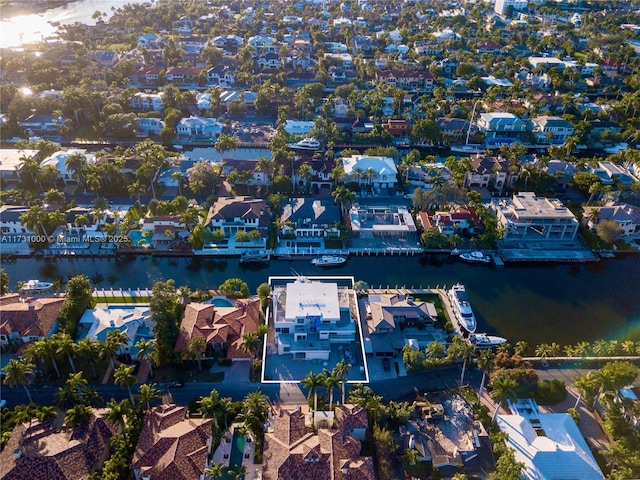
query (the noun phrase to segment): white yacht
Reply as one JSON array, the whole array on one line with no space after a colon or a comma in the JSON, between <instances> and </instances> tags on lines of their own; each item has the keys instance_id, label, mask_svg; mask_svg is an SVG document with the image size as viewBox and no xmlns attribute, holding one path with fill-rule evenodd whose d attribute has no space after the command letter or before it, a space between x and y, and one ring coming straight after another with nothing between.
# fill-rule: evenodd
<instances>
[{"instance_id":1,"label":"white yacht","mask_svg":"<svg viewBox=\"0 0 640 480\"><path fill-rule=\"evenodd\" d=\"M321 151L321 145L319 141L314 138L310 137L309 138L305 138L297 143L289 144L289 148L296 150L317 151Z\"/></svg>"},{"instance_id":2,"label":"white yacht","mask_svg":"<svg viewBox=\"0 0 640 480\"><path fill-rule=\"evenodd\" d=\"M346 262L346 258L345 257L329 255L323 255L322 257L315 258L311 261L312 265L317 266L333 266L342 264Z\"/></svg>"},{"instance_id":3,"label":"white yacht","mask_svg":"<svg viewBox=\"0 0 640 480\"><path fill-rule=\"evenodd\" d=\"M475 334L471 334L469 337L469 340L473 346L480 349L485 348L491 348L496 347L506 342L507 339L498 336L488 335L484 333L479 333Z\"/></svg>"},{"instance_id":4,"label":"white yacht","mask_svg":"<svg viewBox=\"0 0 640 480\"><path fill-rule=\"evenodd\" d=\"M266 250L248 250L241 253L240 263L268 263L270 260L270 252Z\"/></svg>"},{"instance_id":5,"label":"white yacht","mask_svg":"<svg viewBox=\"0 0 640 480\"><path fill-rule=\"evenodd\" d=\"M456 284L450 289L448 294L457 322L462 329L470 333L474 333L477 327L476 319L471 307L468 295L463 284Z\"/></svg>"},{"instance_id":6,"label":"white yacht","mask_svg":"<svg viewBox=\"0 0 640 480\"><path fill-rule=\"evenodd\" d=\"M20 288L20 293L42 293L50 290L53 286L53 284L49 282L42 282L38 280L29 280L23 284Z\"/></svg>"},{"instance_id":7,"label":"white yacht","mask_svg":"<svg viewBox=\"0 0 640 480\"><path fill-rule=\"evenodd\" d=\"M460 254L460 258L465 261L475 263L490 263L491 257L479 251L474 251L472 252Z\"/></svg>"}]
</instances>

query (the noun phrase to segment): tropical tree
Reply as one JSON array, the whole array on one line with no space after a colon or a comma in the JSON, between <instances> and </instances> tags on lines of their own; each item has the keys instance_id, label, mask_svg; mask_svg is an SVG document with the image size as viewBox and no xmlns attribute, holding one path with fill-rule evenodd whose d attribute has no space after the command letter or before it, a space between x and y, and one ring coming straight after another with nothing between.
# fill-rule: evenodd
<instances>
[{"instance_id":1,"label":"tropical tree","mask_svg":"<svg viewBox=\"0 0 640 480\"><path fill-rule=\"evenodd\" d=\"M237 139L229 135L222 133L224 134L220 134L217 140L214 145L214 149L222 156L223 156L225 152L233 149L237 147Z\"/></svg>"},{"instance_id":2,"label":"tropical tree","mask_svg":"<svg viewBox=\"0 0 640 480\"><path fill-rule=\"evenodd\" d=\"M29 377L33 375L35 366L29 361L25 359L10 359L4 369L5 374L3 379L3 383L11 388L15 387L18 385L22 385L30 403L34 402L33 401L27 386L31 383Z\"/></svg>"},{"instance_id":3,"label":"tropical tree","mask_svg":"<svg viewBox=\"0 0 640 480\"><path fill-rule=\"evenodd\" d=\"M474 351L474 347L466 341L460 337L454 337L454 342L448 347L448 353L452 358L459 359L463 359L463 364L461 372L460 383L461 386L464 385L464 377L466 369L467 362L470 361Z\"/></svg>"},{"instance_id":4,"label":"tropical tree","mask_svg":"<svg viewBox=\"0 0 640 480\"><path fill-rule=\"evenodd\" d=\"M270 407L268 399L265 395L258 391L249 393L243 400L242 409L242 417L244 421L244 426L253 434L257 441L257 447L261 447L264 422L266 421Z\"/></svg>"},{"instance_id":5,"label":"tropical tree","mask_svg":"<svg viewBox=\"0 0 640 480\"><path fill-rule=\"evenodd\" d=\"M122 433L125 429L125 421L128 416L132 414L132 408L130 402L125 399L119 402L113 399L106 404L108 409L104 417L105 419L114 423L118 425Z\"/></svg>"},{"instance_id":6,"label":"tropical tree","mask_svg":"<svg viewBox=\"0 0 640 480\"><path fill-rule=\"evenodd\" d=\"M227 465L223 464L212 463L209 467L206 468L204 472L205 476L205 480L219 480L223 478L227 469Z\"/></svg>"},{"instance_id":7,"label":"tropical tree","mask_svg":"<svg viewBox=\"0 0 640 480\"><path fill-rule=\"evenodd\" d=\"M499 376L491 385L492 389L490 395L493 400L497 403L496 408L492 417L492 423L494 422L498 412L504 401L509 400L515 401L517 399L516 390L519 386L517 381L507 375Z\"/></svg>"},{"instance_id":8,"label":"tropical tree","mask_svg":"<svg viewBox=\"0 0 640 480\"><path fill-rule=\"evenodd\" d=\"M202 373L202 357L206 350L207 345L204 339L200 337L196 337L191 339L188 343L187 347L187 351L190 356L197 359L198 367L198 371Z\"/></svg>"},{"instance_id":9,"label":"tropical tree","mask_svg":"<svg viewBox=\"0 0 640 480\"><path fill-rule=\"evenodd\" d=\"M57 363L56 358L59 352L57 343L56 339L52 337L46 337L36 342L40 345L43 355L49 358L53 366L58 379L61 375Z\"/></svg>"},{"instance_id":10,"label":"tropical tree","mask_svg":"<svg viewBox=\"0 0 640 480\"><path fill-rule=\"evenodd\" d=\"M229 470L227 473L232 476L235 480L244 480L245 476L247 472L247 466L243 464L236 467L236 470Z\"/></svg>"},{"instance_id":11,"label":"tropical tree","mask_svg":"<svg viewBox=\"0 0 640 480\"><path fill-rule=\"evenodd\" d=\"M150 377L153 377L153 371L152 366L153 362L153 358L155 347L155 340L150 338L150 340L142 338L134 345L138 350L135 357L139 360L146 360L148 364Z\"/></svg>"},{"instance_id":12,"label":"tropical tree","mask_svg":"<svg viewBox=\"0 0 640 480\"><path fill-rule=\"evenodd\" d=\"M480 368L482 372L482 377L480 386L478 394L478 398L482 397L484 387L487 376L490 376L492 368L493 368L495 355L491 349L487 349L481 351L477 361L478 368Z\"/></svg>"},{"instance_id":13,"label":"tropical tree","mask_svg":"<svg viewBox=\"0 0 640 480\"><path fill-rule=\"evenodd\" d=\"M67 410L64 422L66 425L75 426L83 424L87 422L91 416L93 411L92 407L85 405L81 404L77 404L68 410Z\"/></svg>"},{"instance_id":14,"label":"tropical tree","mask_svg":"<svg viewBox=\"0 0 640 480\"><path fill-rule=\"evenodd\" d=\"M150 410L150 402L160 397L159 392L156 387L156 384L145 384L140 385L136 397L140 404L146 405L146 411Z\"/></svg>"},{"instance_id":15,"label":"tropical tree","mask_svg":"<svg viewBox=\"0 0 640 480\"><path fill-rule=\"evenodd\" d=\"M41 423L50 420L57 418L58 414L57 409L53 406L41 406L36 415L36 416Z\"/></svg>"},{"instance_id":16,"label":"tropical tree","mask_svg":"<svg viewBox=\"0 0 640 480\"><path fill-rule=\"evenodd\" d=\"M114 383L118 385L122 388L127 389L132 403L135 403L131 388L137 381L136 377L133 375L134 367L133 365L129 366L125 364L121 364L114 372Z\"/></svg>"},{"instance_id":17,"label":"tropical tree","mask_svg":"<svg viewBox=\"0 0 640 480\"><path fill-rule=\"evenodd\" d=\"M56 343L57 353L62 355L66 355L72 370L75 374L77 371L73 359L73 354L76 350L76 345L69 334L65 332L60 332L55 334L51 337Z\"/></svg>"},{"instance_id":18,"label":"tropical tree","mask_svg":"<svg viewBox=\"0 0 640 480\"><path fill-rule=\"evenodd\" d=\"M100 352L101 344L95 339L91 337L86 337L79 341L76 346L76 352L80 357L84 358L91 367L93 374L93 379L97 378L97 375L95 367L95 362Z\"/></svg>"},{"instance_id":19,"label":"tropical tree","mask_svg":"<svg viewBox=\"0 0 640 480\"><path fill-rule=\"evenodd\" d=\"M521 356L525 353L528 347L528 346L527 342L523 341L518 341L515 346L514 351L515 354Z\"/></svg>"},{"instance_id":20,"label":"tropical tree","mask_svg":"<svg viewBox=\"0 0 640 480\"><path fill-rule=\"evenodd\" d=\"M255 357L257 353L259 348L260 342L257 336L254 333L250 332L242 335L242 339L240 347L245 353L249 353L253 357Z\"/></svg>"},{"instance_id":21,"label":"tropical tree","mask_svg":"<svg viewBox=\"0 0 640 480\"><path fill-rule=\"evenodd\" d=\"M318 388L324 385L324 377L320 374L316 374L313 372L309 372L306 376L301 382L302 386L309 389L309 398L313 397L314 402L313 405L313 411L316 412L317 410L317 400ZM314 428L315 426L315 418L314 420Z\"/></svg>"},{"instance_id":22,"label":"tropical tree","mask_svg":"<svg viewBox=\"0 0 640 480\"><path fill-rule=\"evenodd\" d=\"M345 397L346 393L345 384L346 384L349 370L352 366L343 359L341 359L336 365L333 370L333 375L340 379L341 385L341 400L343 405L345 402Z\"/></svg>"},{"instance_id":23,"label":"tropical tree","mask_svg":"<svg viewBox=\"0 0 640 480\"><path fill-rule=\"evenodd\" d=\"M329 410L332 410L333 404L333 398L334 388L339 386L340 382L340 379L330 371L324 368L323 374L324 382L324 386L329 394Z\"/></svg>"},{"instance_id":24,"label":"tropical tree","mask_svg":"<svg viewBox=\"0 0 640 480\"><path fill-rule=\"evenodd\" d=\"M102 346L102 355L109 358L111 370L115 370L115 366L114 362L116 354L121 347L129 343L129 339L128 335L124 332L119 330L112 330L107 332L107 336L105 341Z\"/></svg>"}]
</instances>

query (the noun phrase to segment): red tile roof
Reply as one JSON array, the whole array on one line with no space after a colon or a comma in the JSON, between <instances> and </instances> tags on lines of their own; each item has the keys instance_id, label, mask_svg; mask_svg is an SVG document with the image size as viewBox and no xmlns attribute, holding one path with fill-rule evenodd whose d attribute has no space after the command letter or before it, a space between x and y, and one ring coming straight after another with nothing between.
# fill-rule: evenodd
<instances>
[{"instance_id":1,"label":"red tile roof","mask_svg":"<svg viewBox=\"0 0 640 480\"><path fill-rule=\"evenodd\" d=\"M304 428L304 415L299 411L280 410L274 417L274 431L265 434L263 473L263 480L375 480L372 457L360 457L361 442L345 432L344 428L330 429L319 429L317 436L309 429ZM353 422L348 417L354 416L353 425L360 425L362 418L366 419L366 412L358 407L346 406L336 415L340 415L338 426Z\"/></svg>"},{"instance_id":2,"label":"red tile roof","mask_svg":"<svg viewBox=\"0 0 640 480\"><path fill-rule=\"evenodd\" d=\"M175 347L175 351L186 351L188 343L192 338L203 338L207 344L216 343L227 343L227 358L250 358L250 355L241 349L242 337L245 333L257 333L257 327L260 322L260 300L255 298L237 300L233 307L217 307L211 304L191 303L186 306L180 328L180 332Z\"/></svg>"},{"instance_id":3,"label":"red tile roof","mask_svg":"<svg viewBox=\"0 0 640 480\"><path fill-rule=\"evenodd\" d=\"M7 335L16 332L22 337L34 336L41 337L47 336L53 327L57 319L65 298L43 298L26 303L15 302L10 304L2 305L2 309L0 313L0 333Z\"/></svg>"},{"instance_id":4,"label":"red tile roof","mask_svg":"<svg viewBox=\"0 0 640 480\"><path fill-rule=\"evenodd\" d=\"M145 420L132 461L132 468L139 470L141 474L148 475L155 480L183 480L198 479L203 474L208 453L207 442L211 434L213 419L185 418L186 407L179 407L175 405L160 405L147 413Z\"/></svg>"},{"instance_id":5,"label":"red tile roof","mask_svg":"<svg viewBox=\"0 0 640 480\"><path fill-rule=\"evenodd\" d=\"M74 427L57 428L51 420L42 424L36 420L16 425L6 446L0 454L0 478L7 480L43 479L50 480L84 480L99 466L108 450L110 438L117 432L117 426L106 421L102 417L105 409L94 409L93 413L85 424ZM22 456L16 460L14 453L18 449Z\"/></svg>"}]
</instances>

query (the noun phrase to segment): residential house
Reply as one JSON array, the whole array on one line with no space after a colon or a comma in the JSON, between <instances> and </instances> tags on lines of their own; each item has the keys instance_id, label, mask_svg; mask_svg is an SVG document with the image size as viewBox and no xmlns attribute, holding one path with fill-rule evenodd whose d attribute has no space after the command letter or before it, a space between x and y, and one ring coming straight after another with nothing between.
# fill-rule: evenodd
<instances>
[{"instance_id":1,"label":"residential house","mask_svg":"<svg viewBox=\"0 0 640 480\"><path fill-rule=\"evenodd\" d=\"M219 229L223 231L227 237L234 235L241 230L245 231L258 230L266 237L270 222L271 209L264 200L247 196L239 196L235 197L221 197L210 207L205 224L207 229L211 231Z\"/></svg>"},{"instance_id":2,"label":"residential house","mask_svg":"<svg viewBox=\"0 0 640 480\"><path fill-rule=\"evenodd\" d=\"M521 141L528 134L527 123L511 113L499 112L493 112L489 113L481 113L477 123L480 132L484 134L487 145L497 146L501 144L508 143L515 141Z\"/></svg>"},{"instance_id":3,"label":"residential house","mask_svg":"<svg viewBox=\"0 0 640 480\"><path fill-rule=\"evenodd\" d=\"M405 183L413 187L419 187L426 190L433 189L435 185L449 184L453 184L453 175L445 165L441 163L431 163L429 164L415 165L407 167L405 177ZM413 191L410 187L410 193Z\"/></svg>"},{"instance_id":4,"label":"residential house","mask_svg":"<svg viewBox=\"0 0 640 480\"><path fill-rule=\"evenodd\" d=\"M396 328L413 327L417 327L421 328L434 326L437 314L434 304L421 301L416 301L412 297L401 294L368 294L368 308L366 308L366 322L369 335L384 334L392 333Z\"/></svg>"},{"instance_id":5,"label":"residential house","mask_svg":"<svg viewBox=\"0 0 640 480\"><path fill-rule=\"evenodd\" d=\"M206 139L211 139L213 142L223 131L224 125L220 123L215 119L206 117L194 116L189 117L180 119L180 120L176 127L178 136L178 139L183 139L194 138L199 140Z\"/></svg>"},{"instance_id":6,"label":"residential house","mask_svg":"<svg viewBox=\"0 0 640 480\"><path fill-rule=\"evenodd\" d=\"M148 410L145 416L145 420L130 465L137 480L151 479L156 480L190 480L204 478L205 469L212 445L211 435L213 419L207 418L190 418L186 408L170 404L163 404Z\"/></svg>"},{"instance_id":7,"label":"residential house","mask_svg":"<svg viewBox=\"0 0 640 480\"><path fill-rule=\"evenodd\" d=\"M621 185L631 185L638 180L630 173L625 166L615 164L609 161L599 161L597 167L592 167L591 172L600 178L601 183L604 185L614 185L616 182Z\"/></svg>"},{"instance_id":8,"label":"residential house","mask_svg":"<svg viewBox=\"0 0 640 480\"><path fill-rule=\"evenodd\" d=\"M370 238L380 236L388 236L405 238L408 237L415 237L417 230L412 215L405 206L369 206L354 204L351 208L349 212L352 233L355 237L366 238Z\"/></svg>"},{"instance_id":9,"label":"residential house","mask_svg":"<svg viewBox=\"0 0 640 480\"><path fill-rule=\"evenodd\" d=\"M9 184L17 184L20 180L20 169L25 159L34 160L39 161L39 150L29 149L14 149L16 148L6 149L4 148L0 150L0 184L4 189Z\"/></svg>"},{"instance_id":10,"label":"residential house","mask_svg":"<svg viewBox=\"0 0 640 480\"><path fill-rule=\"evenodd\" d=\"M512 11L522 11L527 9L528 4L528 0L495 0L494 11L499 15L505 16Z\"/></svg>"},{"instance_id":11,"label":"residential house","mask_svg":"<svg viewBox=\"0 0 640 480\"><path fill-rule=\"evenodd\" d=\"M335 416L336 428L322 425L315 434L312 427L306 425L306 417L301 411L299 407L294 410L279 408L270 419L264 442L264 456L262 478L266 480L289 480L322 479L345 480L351 479L372 480L376 479L372 457L360 457L362 432L366 432L368 423L366 410L352 405L337 406Z\"/></svg>"},{"instance_id":12,"label":"residential house","mask_svg":"<svg viewBox=\"0 0 640 480\"><path fill-rule=\"evenodd\" d=\"M79 155L85 158L86 163L91 164L95 163L95 158L93 154L89 154L86 150L80 149L69 149L67 150L59 150L43 160L41 163L41 167L52 166L56 168L59 172L58 177L60 179L66 184L71 183L75 183L76 181L73 177L74 172L67 167L67 159L74 155Z\"/></svg>"},{"instance_id":13,"label":"residential house","mask_svg":"<svg viewBox=\"0 0 640 480\"><path fill-rule=\"evenodd\" d=\"M444 51L443 45L441 43L434 41L416 41L414 44L414 50L417 55L424 56L437 56L441 55Z\"/></svg>"},{"instance_id":14,"label":"residential house","mask_svg":"<svg viewBox=\"0 0 640 480\"><path fill-rule=\"evenodd\" d=\"M353 62L353 58L351 54L347 53L324 53L324 57L329 59L337 63L341 67L346 69L350 69L354 66Z\"/></svg>"},{"instance_id":15,"label":"residential house","mask_svg":"<svg viewBox=\"0 0 640 480\"><path fill-rule=\"evenodd\" d=\"M566 188L576 172L576 165L571 162L562 161L557 159L551 159L544 168L544 171L550 175L554 176L556 180L556 185L560 188Z\"/></svg>"},{"instance_id":16,"label":"residential house","mask_svg":"<svg viewBox=\"0 0 640 480\"><path fill-rule=\"evenodd\" d=\"M393 136L406 136L410 134L411 129L411 125L408 124L406 120L402 119L390 119L383 123L382 127Z\"/></svg>"},{"instance_id":17,"label":"residential house","mask_svg":"<svg viewBox=\"0 0 640 480\"><path fill-rule=\"evenodd\" d=\"M134 346L141 340L152 340L154 336L153 328L154 322L151 317L151 312L148 305L138 304L134 308L115 305L99 304L95 308L86 310L79 321L77 339L92 338L101 342L106 341L109 331L120 331L126 334L128 338L128 342L120 347L116 353L120 355L128 355L135 359L138 349Z\"/></svg>"},{"instance_id":18,"label":"residential house","mask_svg":"<svg viewBox=\"0 0 640 480\"><path fill-rule=\"evenodd\" d=\"M159 135L164 127L164 122L159 119L155 118L148 118L142 117L137 119L136 137L140 138L144 138Z\"/></svg>"},{"instance_id":19,"label":"residential house","mask_svg":"<svg viewBox=\"0 0 640 480\"><path fill-rule=\"evenodd\" d=\"M315 125L315 121L306 121L290 120L286 120L284 126L284 130L290 135L301 136L305 136L309 134Z\"/></svg>"},{"instance_id":20,"label":"residential house","mask_svg":"<svg viewBox=\"0 0 640 480\"><path fill-rule=\"evenodd\" d=\"M436 118L436 123L440 130L440 134L446 139L455 143L464 142L468 133L471 138L477 134L477 127L474 122L473 125L469 120L458 118Z\"/></svg>"},{"instance_id":21,"label":"residential house","mask_svg":"<svg viewBox=\"0 0 640 480\"><path fill-rule=\"evenodd\" d=\"M603 480L604 476L590 449L573 419L568 413L541 413L534 399L519 399L516 405L510 403L510 408L516 413L511 415L497 415L497 424L501 431L507 434L507 444L514 452L516 461L524 464L522 479L535 480L543 478L579 478L583 480Z\"/></svg>"},{"instance_id":22,"label":"residential house","mask_svg":"<svg viewBox=\"0 0 640 480\"><path fill-rule=\"evenodd\" d=\"M207 80L208 84L227 88L233 87L236 82L237 72L237 66L225 62L221 62L217 65L207 70Z\"/></svg>"},{"instance_id":23,"label":"residential house","mask_svg":"<svg viewBox=\"0 0 640 480\"><path fill-rule=\"evenodd\" d=\"M623 237L636 236L640 236L640 207L635 206L627 203L611 201L613 202L608 202L603 206L584 206L583 221L590 229L594 229L600 221L605 220L613 221L621 227Z\"/></svg>"},{"instance_id":24,"label":"residential house","mask_svg":"<svg viewBox=\"0 0 640 480\"><path fill-rule=\"evenodd\" d=\"M334 167L334 162L330 158L315 155L311 157L301 155L295 157L292 164L293 171L291 177L295 188L300 191L308 190L312 195L329 195L333 184L332 170ZM299 173L300 167L305 164L311 168L311 178L302 178Z\"/></svg>"},{"instance_id":25,"label":"residential house","mask_svg":"<svg viewBox=\"0 0 640 480\"><path fill-rule=\"evenodd\" d=\"M202 69L195 67L169 67L166 72L166 78L167 82L180 85L187 85L197 84L199 80Z\"/></svg>"},{"instance_id":26,"label":"residential house","mask_svg":"<svg viewBox=\"0 0 640 480\"><path fill-rule=\"evenodd\" d=\"M348 345L356 340L357 330L351 305L357 305L352 278L346 286L342 276L340 283L329 277L323 277L323 281L310 280L305 277L269 277L269 283L272 288L272 305L270 322L273 327L274 335L273 345L268 345L268 351L279 356L286 355L295 360L329 360L332 344ZM354 361L350 361L351 365L355 366Z\"/></svg>"},{"instance_id":27,"label":"residential house","mask_svg":"<svg viewBox=\"0 0 640 480\"><path fill-rule=\"evenodd\" d=\"M504 54L504 47L500 44L496 42L479 42L476 48L476 53L481 54L487 54L500 55Z\"/></svg>"},{"instance_id":28,"label":"residential house","mask_svg":"<svg viewBox=\"0 0 640 480\"><path fill-rule=\"evenodd\" d=\"M532 119L533 133L538 144L563 144L574 132L575 128L567 121L560 117L554 116L540 116Z\"/></svg>"},{"instance_id":29,"label":"residential house","mask_svg":"<svg viewBox=\"0 0 640 480\"><path fill-rule=\"evenodd\" d=\"M225 159L220 162L222 172L229 180L231 172L238 172L237 179L232 182L235 185L263 186L267 187L271 185L273 180L273 168L270 166L261 166L260 162L253 160Z\"/></svg>"},{"instance_id":30,"label":"residential house","mask_svg":"<svg viewBox=\"0 0 640 480\"><path fill-rule=\"evenodd\" d=\"M115 51L95 51L90 54L90 61L97 63L98 67L108 68L112 68L116 66L120 60L120 54Z\"/></svg>"},{"instance_id":31,"label":"residential house","mask_svg":"<svg viewBox=\"0 0 640 480\"><path fill-rule=\"evenodd\" d=\"M257 35L251 37L247 40L247 44L252 47L255 51L257 55L262 55L266 53L272 53L279 54L280 47L275 37Z\"/></svg>"},{"instance_id":32,"label":"residential house","mask_svg":"<svg viewBox=\"0 0 640 480\"><path fill-rule=\"evenodd\" d=\"M225 54L230 55L235 55L239 49L243 46L244 42L244 38L234 35L228 35L226 36L218 36L213 39L213 46L222 49Z\"/></svg>"},{"instance_id":33,"label":"residential house","mask_svg":"<svg viewBox=\"0 0 640 480\"><path fill-rule=\"evenodd\" d=\"M159 48L159 42L161 38L151 33L147 33L140 36L137 43L138 48L155 49Z\"/></svg>"},{"instance_id":34,"label":"residential house","mask_svg":"<svg viewBox=\"0 0 640 480\"><path fill-rule=\"evenodd\" d=\"M231 103L235 101L239 101L243 102L246 108L248 113L254 111L255 107L255 102L257 98L257 93L247 90L224 90L220 95L220 106L225 109L228 109Z\"/></svg>"},{"instance_id":35,"label":"residential house","mask_svg":"<svg viewBox=\"0 0 640 480\"><path fill-rule=\"evenodd\" d=\"M165 248L177 245L180 241L184 241L189 236L189 232L180 216L164 215L166 216L146 217L142 222L142 234L148 237L155 248Z\"/></svg>"},{"instance_id":36,"label":"residential house","mask_svg":"<svg viewBox=\"0 0 640 480\"><path fill-rule=\"evenodd\" d=\"M12 344L20 344L35 341L49 337L57 331L58 325L58 316L64 300L63 298L41 298L22 303L17 296L8 298L8 303L3 302L0 314L0 345L4 348Z\"/></svg>"},{"instance_id":37,"label":"residential house","mask_svg":"<svg viewBox=\"0 0 640 480\"><path fill-rule=\"evenodd\" d=\"M564 241L575 241L578 229L578 222L573 214L560 200L553 198L538 197L532 192L522 192L511 199L494 200L490 205L490 209L497 217L499 223L504 229L504 240L527 240L539 242Z\"/></svg>"},{"instance_id":38,"label":"residential house","mask_svg":"<svg viewBox=\"0 0 640 480\"><path fill-rule=\"evenodd\" d=\"M111 438L119 432L117 426L103 418L107 410L94 408L87 421L74 426L61 426L55 419L42 422L35 419L16 425L4 449L0 454L0 478L7 480L44 479L51 480L68 480L85 479L102 467L109 454Z\"/></svg>"},{"instance_id":39,"label":"residential house","mask_svg":"<svg viewBox=\"0 0 640 480\"><path fill-rule=\"evenodd\" d=\"M304 242L308 241L308 237L340 237L340 231L337 226L341 219L339 209L330 198L324 199L302 198L292 198L282 207L281 223L282 221L281 233L284 238L292 236L296 239Z\"/></svg>"},{"instance_id":40,"label":"residential house","mask_svg":"<svg viewBox=\"0 0 640 480\"><path fill-rule=\"evenodd\" d=\"M464 187L469 188L475 187L480 188L493 188L497 190L502 190L505 188L510 188L514 186L518 178L517 172L510 172L510 161L498 155L497 157L482 155L478 155L471 159L471 165L473 170L465 172Z\"/></svg>"},{"instance_id":41,"label":"residential house","mask_svg":"<svg viewBox=\"0 0 640 480\"><path fill-rule=\"evenodd\" d=\"M131 98L131 105L134 109L146 111L152 110L155 111L160 111L164 110L164 105L162 99L164 92L154 93L148 93L136 92Z\"/></svg>"},{"instance_id":42,"label":"residential house","mask_svg":"<svg viewBox=\"0 0 640 480\"><path fill-rule=\"evenodd\" d=\"M221 306L210 303L189 303L185 309L175 347L175 352L186 352L190 341L195 338L202 338L211 352L223 352L226 358L236 361L246 361L251 360L251 354L242 349L243 335L248 334L257 334L258 325L261 321L260 312L260 299L254 298L236 300L235 302L224 299L229 306ZM225 303L218 300L218 303Z\"/></svg>"},{"instance_id":43,"label":"residential house","mask_svg":"<svg viewBox=\"0 0 640 480\"><path fill-rule=\"evenodd\" d=\"M629 386L618 390L613 401L621 405L624 416L632 427L636 430L640 428L640 410L637 408L640 407L640 387Z\"/></svg>"},{"instance_id":44,"label":"residential house","mask_svg":"<svg viewBox=\"0 0 640 480\"><path fill-rule=\"evenodd\" d=\"M25 206L3 205L0 208L0 233L3 235L29 235L34 234L24 226L20 220L20 217L26 213L30 208Z\"/></svg>"},{"instance_id":45,"label":"residential house","mask_svg":"<svg viewBox=\"0 0 640 480\"><path fill-rule=\"evenodd\" d=\"M20 122L20 126L26 130L31 136L36 135L59 135L61 127L63 126L66 120L62 117L51 115L37 115L35 114L30 116L26 119Z\"/></svg>"},{"instance_id":46,"label":"residential house","mask_svg":"<svg viewBox=\"0 0 640 480\"><path fill-rule=\"evenodd\" d=\"M601 137L605 135L617 134L622 133L623 129L621 125L615 122L609 121L595 120L591 122L590 136L595 137Z\"/></svg>"},{"instance_id":47,"label":"residential house","mask_svg":"<svg viewBox=\"0 0 640 480\"><path fill-rule=\"evenodd\" d=\"M469 207L465 206L457 206L453 211L440 211L430 215L424 211L419 212L418 219L419 222L425 230L431 228L436 228L442 233L448 236L467 232L474 227L480 226L481 222L475 211Z\"/></svg>"},{"instance_id":48,"label":"residential house","mask_svg":"<svg viewBox=\"0 0 640 480\"><path fill-rule=\"evenodd\" d=\"M397 168L392 158L388 157L384 157L363 155L353 155L349 157L342 158L343 169L345 177L343 178L348 182L356 182L362 187L366 187L371 188L374 192L379 192L383 189L395 189L397 184Z\"/></svg>"},{"instance_id":49,"label":"residential house","mask_svg":"<svg viewBox=\"0 0 640 480\"><path fill-rule=\"evenodd\" d=\"M276 53L269 52L261 55L257 58L257 64L259 68L266 69L276 69L281 67L282 63L278 54Z\"/></svg>"},{"instance_id":50,"label":"residential house","mask_svg":"<svg viewBox=\"0 0 640 480\"><path fill-rule=\"evenodd\" d=\"M431 93L434 86L434 79L432 74L427 70L414 70L410 71L388 70L376 71L375 83L381 83L408 91L424 93Z\"/></svg>"}]
</instances>

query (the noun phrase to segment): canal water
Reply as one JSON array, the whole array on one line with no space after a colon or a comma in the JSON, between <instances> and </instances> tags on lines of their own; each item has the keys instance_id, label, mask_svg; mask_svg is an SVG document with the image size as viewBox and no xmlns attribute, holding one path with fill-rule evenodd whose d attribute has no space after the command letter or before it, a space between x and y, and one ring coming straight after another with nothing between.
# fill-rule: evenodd
<instances>
[{"instance_id":1,"label":"canal water","mask_svg":"<svg viewBox=\"0 0 640 480\"><path fill-rule=\"evenodd\" d=\"M563 345L602 338L640 341L640 260L638 256L579 265L555 264L520 265L501 268L463 264L448 256L424 256L411 257L350 257L346 264L328 269L313 267L308 260L288 261L272 261L270 265L256 266L240 265L238 259L202 258L153 258L149 256L122 258L37 260L32 258L2 265L9 275L14 289L17 281L33 279L48 281L59 278L66 282L73 274L83 273L93 281L97 288L151 288L156 281L174 279L177 285L186 285L192 288L215 288L228 278L239 277L249 284L252 292L271 275L349 275L366 282L372 287L436 287L449 286L458 282L466 285L481 331L500 334L514 343L523 339L531 345L547 342L556 342Z\"/></svg>"}]
</instances>

